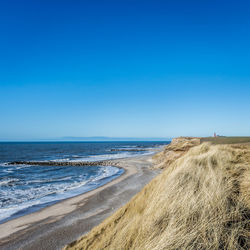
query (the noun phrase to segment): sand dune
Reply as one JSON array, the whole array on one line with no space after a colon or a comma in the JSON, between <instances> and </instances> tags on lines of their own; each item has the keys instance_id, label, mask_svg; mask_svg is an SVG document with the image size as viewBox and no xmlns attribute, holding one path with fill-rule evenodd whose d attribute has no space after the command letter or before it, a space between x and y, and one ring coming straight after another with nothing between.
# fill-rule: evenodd
<instances>
[{"instance_id":1,"label":"sand dune","mask_svg":"<svg viewBox=\"0 0 250 250\"><path fill-rule=\"evenodd\" d=\"M187 142L180 142L178 151L178 140L155 158L156 162L164 171L143 188L133 199L110 217L83 237L69 245L66 249L195 249L249 249L249 241L250 189L250 147L246 145L213 145L206 143L196 146L198 141L191 141L192 146L187 146ZM173 152L183 152L172 160L168 159L168 151L172 146Z\"/></svg>"}]
</instances>

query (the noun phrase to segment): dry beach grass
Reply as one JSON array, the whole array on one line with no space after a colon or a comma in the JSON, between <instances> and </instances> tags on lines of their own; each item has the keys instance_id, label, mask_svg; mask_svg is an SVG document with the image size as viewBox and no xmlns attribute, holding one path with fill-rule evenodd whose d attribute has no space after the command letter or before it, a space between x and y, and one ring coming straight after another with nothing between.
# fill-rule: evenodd
<instances>
[{"instance_id":1,"label":"dry beach grass","mask_svg":"<svg viewBox=\"0 0 250 250\"><path fill-rule=\"evenodd\" d=\"M213 145L206 143L197 146L197 141L192 141L193 146L183 149L183 141L180 140L180 152L184 152L171 161L167 160L167 150L155 157L157 163L164 171L148 184L129 202L110 217L83 237L67 246L67 249L192 249L249 249L250 230L249 226L250 204L250 147L246 145ZM172 146L178 153L178 140Z\"/></svg>"},{"instance_id":2,"label":"dry beach grass","mask_svg":"<svg viewBox=\"0 0 250 250\"><path fill-rule=\"evenodd\" d=\"M164 148L164 150L157 154L153 156L154 163L155 163L153 168L156 169L163 169L165 168L177 159L181 157L183 155L191 148L200 144L200 138L178 137L180 138L174 138L171 143Z\"/></svg>"}]
</instances>

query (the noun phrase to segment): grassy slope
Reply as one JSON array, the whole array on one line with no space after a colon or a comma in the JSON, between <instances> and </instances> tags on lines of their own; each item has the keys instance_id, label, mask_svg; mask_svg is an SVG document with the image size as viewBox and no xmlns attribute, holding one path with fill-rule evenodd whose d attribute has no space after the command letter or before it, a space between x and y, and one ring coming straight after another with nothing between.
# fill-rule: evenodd
<instances>
[{"instance_id":1,"label":"grassy slope","mask_svg":"<svg viewBox=\"0 0 250 250\"><path fill-rule=\"evenodd\" d=\"M213 145L205 143L191 149L170 164L165 164L165 170L151 182L127 204L85 236L70 245L67 249L194 249L248 249L249 226L250 196L250 146ZM163 156L162 161L166 160Z\"/></svg>"},{"instance_id":2,"label":"grassy slope","mask_svg":"<svg viewBox=\"0 0 250 250\"><path fill-rule=\"evenodd\" d=\"M153 168L156 169L164 169L177 159L184 155L189 149L195 146L200 145L200 138L179 137L172 140L171 144L167 145L163 151L153 156L154 163L155 163Z\"/></svg>"},{"instance_id":3,"label":"grassy slope","mask_svg":"<svg viewBox=\"0 0 250 250\"><path fill-rule=\"evenodd\" d=\"M203 137L205 138L201 138L201 142L211 142L213 144L227 144L244 143L250 143L250 137Z\"/></svg>"}]
</instances>

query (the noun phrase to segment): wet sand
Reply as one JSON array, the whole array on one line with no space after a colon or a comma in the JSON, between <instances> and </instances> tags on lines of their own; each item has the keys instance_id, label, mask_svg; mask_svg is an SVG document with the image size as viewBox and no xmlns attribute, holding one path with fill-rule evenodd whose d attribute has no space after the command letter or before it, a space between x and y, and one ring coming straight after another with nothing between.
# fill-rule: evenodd
<instances>
[{"instance_id":1,"label":"wet sand","mask_svg":"<svg viewBox=\"0 0 250 250\"><path fill-rule=\"evenodd\" d=\"M60 249L78 238L92 229L119 208L126 203L150 181L154 177L160 172L150 169L152 163L151 156L138 156L136 157L110 161L115 165L125 169L124 174L103 186L89 192L67 199L45 208L37 212L20 217L4 223L0 225L0 249L47 249Z\"/></svg>"}]
</instances>

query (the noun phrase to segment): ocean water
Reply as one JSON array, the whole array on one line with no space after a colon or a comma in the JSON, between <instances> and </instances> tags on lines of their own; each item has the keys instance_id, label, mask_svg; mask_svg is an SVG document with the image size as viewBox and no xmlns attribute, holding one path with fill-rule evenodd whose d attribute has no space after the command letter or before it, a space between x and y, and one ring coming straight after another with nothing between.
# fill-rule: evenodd
<instances>
[{"instance_id":1,"label":"ocean water","mask_svg":"<svg viewBox=\"0 0 250 250\"><path fill-rule=\"evenodd\" d=\"M19 161L65 161L69 162L80 161L96 161L132 157L138 155L148 155L153 154L153 148L167 144L167 142L0 142L0 223L38 210L61 200L81 194L101 186L119 176L124 172L124 170L113 166L55 166L9 165L8 162Z\"/></svg>"}]
</instances>

